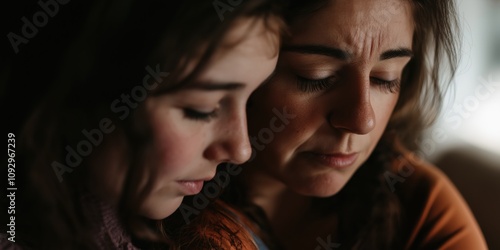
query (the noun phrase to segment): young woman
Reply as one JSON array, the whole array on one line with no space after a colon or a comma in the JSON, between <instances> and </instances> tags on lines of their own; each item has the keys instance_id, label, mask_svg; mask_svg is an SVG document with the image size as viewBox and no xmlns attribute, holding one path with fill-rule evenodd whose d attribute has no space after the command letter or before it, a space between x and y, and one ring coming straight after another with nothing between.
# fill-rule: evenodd
<instances>
[{"instance_id":1,"label":"young woman","mask_svg":"<svg viewBox=\"0 0 500 250\"><path fill-rule=\"evenodd\" d=\"M21 83L23 88L37 88L36 84L45 84L48 90L40 89L43 97L36 101L25 121L21 132L15 135L17 146L16 159L18 192L16 199L15 235L1 235L1 248L46 249L128 249L175 246L159 228L158 223L178 208L184 196L199 193L204 183L214 177L217 165L223 162L242 163L249 159L251 150L247 135L246 102L251 93L270 76L275 67L282 25L279 15L279 3L269 0L249 1L215 5L210 1L142 1L99 1L80 3L64 11L75 12L56 29L48 32L69 32L63 43L51 34L52 38L31 43L53 40L55 47L45 47L53 53L67 47L61 55L60 67L55 70L54 84L47 84L51 75L22 75L20 70L38 63L39 72L52 70L55 66L38 62L35 52L43 56L43 51L31 51L28 45L21 47L24 59L13 63L10 78L11 87ZM69 29L66 22L76 20ZM10 223L2 218L2 226Z\"/></svg>"},{"instance_id":2,"label":"young woman","mask_svg":"<svg viewBox=\"0 0 500 250\"><path fill-rule=\"evenodd\" d=\"M284 41L275 75L252 95L248 109L250 136L255 155L242 168L242 173L231 180L230 188L224 194L224 199L253 220L254 233L266 242L262 249L486 249L485 241L472 214L459 193L443 173L418 158L415 143L422 130L436 115L440 105L444 69L454 72L456 64L456 15L453 1L401 0L323 0L319 1L290 1L287 16L291 36Z\"/></svg>"}]
</instances>

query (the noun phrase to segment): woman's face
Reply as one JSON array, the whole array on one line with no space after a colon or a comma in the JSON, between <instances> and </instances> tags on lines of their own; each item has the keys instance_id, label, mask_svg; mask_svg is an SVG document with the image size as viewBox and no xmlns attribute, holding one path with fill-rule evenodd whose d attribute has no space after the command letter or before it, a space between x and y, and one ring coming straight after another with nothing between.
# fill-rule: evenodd
<instances>
[{"instance_id":1,"label":"woman's face","mask_svg":"<svg viewBox=\"0 0 500 250\"><path fill-rule=\"evenodd\" d=\"M271 140L262 131L272 125L273 109L286 110L290 118L289 123L275 133L273 138L257 156L246 171L261 172L271 180L277 180L295 192L305 195L321 197L331 196L339 191L347 182L358 168L366 161L381 137L384 131L398 99L399 82L404 68L411 58L412 39L414 30L411 7L408 1L390 0L336 0L328 3L325 7L314 13L296 21L291 26L291 39L285 42L281 52L275 75L270 82L258 89L251 98L251 105L248 111L250 135L256 137L259 142Z\"/></svg>"},{"instance_id":2,"label":"woman's face","mask_svg":"<svg viewBox=\"0 0 500 250\"><path fill-rule=\"evenodd\" d=\"M197 194L202 190L203 182L214 178L217 165L223 162L243 163L249 159L251 152L248 136L246 114L246 103L251 93L274 71L277 60L278 37L267 30L262 22L254 22L244 19L232 28L221 44L222 49L216 52L206 68L193 84L178 91L147 98L144 104L143 122L149 127L153 138L151 143L147 146L141 167L145 168L146 176L141 181L140 188L150 185L151 191L144 195L145 199L140 208L141 215L153 219L162 219L174 212L179 206L184 196ZM117 136L101 149L102 161L93 163L93 165L106 164L105 173L100 173L99 179L94 181L99 184L99 191L115 202L122 189L127 166L129 162L122 160L135 152L127 152L123 136ZM231 43L235 46L228 47Z\"/></svg>"}]
</instances>

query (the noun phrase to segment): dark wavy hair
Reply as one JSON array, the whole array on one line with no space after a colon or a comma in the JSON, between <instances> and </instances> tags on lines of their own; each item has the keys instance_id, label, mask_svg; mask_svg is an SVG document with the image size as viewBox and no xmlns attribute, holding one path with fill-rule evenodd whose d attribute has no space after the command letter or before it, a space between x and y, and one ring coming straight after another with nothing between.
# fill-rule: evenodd
<instances>
[{"instance_id":1,"label":"dark wavy hair","mask_svg":"<svg viewBox=\"0 0 500 250\"><path fill-rule=\"evenodd\" d=\"M415 21L415 30L413 40L413 50L414 56L403 70L402 83L399 99L385 132L374 151L341 191L333 197L315 200L328 213L338 213L339 223L337 231L342 242L341 249L402 249L402 242L398 242L399 227L404 221L403 213L398 197L389 190L383 174L387 171L392 171L391 167L405 156L399 146L400 141L404 148L418 150L418 139L424 129L433 123L440 110L444 91L447 89L457 68L460 34L454 0L437 1L429 0L402 0L411 4ZM257 234L273 249L280 249L280 243L273 241L273 233L269 226L264 211L248 200L241 182L236 177L222 196L223 200L237 207L257 224ZM325 6L329 0L315 0L311 1L289 0L285 13L285 19L288 25L292 26L297 22Z\"/></svg>"},{"instance_id":2,"label":"dark wavy hair","mask_svg":"<svg viewBox=\"0 0 500 250\"><path fill-rule=\"evenodd\" d=\"M89 177L84 167L75 167L71 173L66 173L62 182L55 175L51 165L55 161L64 162L65 145L73 146L84 139L80 129L96 127L102 117L109 117L115 125L124 131L131 155L123 191L119 203L119 215L133 238L145 243L155 241L165 248L170 240L158 227L157 222L145 220L137 215L138 208L148 189L138 190L138 182L144 174L140 167L140 160L151 135L137 131L132 118L142 109L137 107L127 119L120 119L110 109L110 104L124 93L128 93L144 79L146 65L170 73L160 84L159 88L149 91L147 95L154 95L161 91L173 91L188 84L204 70L212 56L220 47L222 40L238 18L247 17L264 21L269 29L277 34L281 32L282 24L276 26L270 21L280 20L280 1L265 0L240 1L237 5L224 10L214 6L215 1L207 0L166 1L160 0L96 0L92 1L74 1L65 6L59 5L59 13L35 40L21 46L18 55L9 54L9 64L2 72L6 100L14 105L21 104L10 124L15 124L12 131L16 133L18 145L16 156L18 195L17 194L16 238L23 246L41 249L94 249L92 227L81 205L81 196ZM195 61L197 66L186 76L180 76L187 68L187 63ZM2 215L2 225L6 225L5 219ZM21 94L24 98L20 104L19 98Z\"/></svg>"}]
</instances>

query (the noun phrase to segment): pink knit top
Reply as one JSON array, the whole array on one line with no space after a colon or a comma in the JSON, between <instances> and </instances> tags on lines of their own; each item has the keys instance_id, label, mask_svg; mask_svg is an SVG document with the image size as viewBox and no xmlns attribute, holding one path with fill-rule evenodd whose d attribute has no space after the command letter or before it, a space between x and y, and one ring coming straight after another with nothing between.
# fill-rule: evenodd
<instances>
[{"instance_id":1,"label":"pink knit top","mask_svg":"<svg viewBox=\"0 0 500 250\"><path fill-rule=\"evenodd\" d=\"M118 249L123 250L135 250L140 249L133 245L130 235L126 231L119 219L115 208L108 203L101 200L90 194L82 196L81 201L85 212L90 221L90 225L95 229L95 234L94 242L98 250ZM2 232L0 235L0 249L19 250L26 250L30 249L8 240L9 235Z\"/></svg>"}]
</instances>

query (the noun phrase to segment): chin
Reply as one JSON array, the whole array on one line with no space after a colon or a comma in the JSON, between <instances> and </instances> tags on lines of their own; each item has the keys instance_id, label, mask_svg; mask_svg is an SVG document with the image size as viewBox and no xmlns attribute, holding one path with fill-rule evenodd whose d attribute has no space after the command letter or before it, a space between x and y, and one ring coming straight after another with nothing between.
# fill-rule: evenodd
<instances>
[{"instance_id":1,"label":"chin","mask_svg":"<svg viewBox=\"0 0 500 250\"><path fill-rule=\"evenodd\" d=\"M298 193L305 196L320 198L325 198L333 196L337 194L343 187L343 186L338 187L337 186L333 187L327 187L319 189L317 188L305 188L297 190L295 191Z\"/></svg>"},{"instance_id":2,"label":"chin","mask_svg":"<svg viewBox=\"0 0 500 250\"><path fill-rule=\"evenodd\" d=\"M311 180L305 180L302 182L295 182L292 189L297 193L306 196L321 198L324 198L332 196L336 194L346 185L347 181L342 178L336 178L332 176L324 176L320 178L316 177Z\"/></svg>"},{"instance_id":3,"label":"chin","mask_svg":"<svg viewBox=\"0 0 500 250\"><path fill-rule=\"evenodd\" d=\"M177 210L180 206L184 197L180 195L180 197L173 198L160 201L159 200L155 202L153 201L145 202L143 206L141 207L140 212L141 215L149 219L156 220L160 220L164 219L169 216Z\"/></svg>"}]
</instances>

